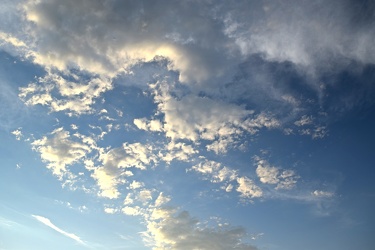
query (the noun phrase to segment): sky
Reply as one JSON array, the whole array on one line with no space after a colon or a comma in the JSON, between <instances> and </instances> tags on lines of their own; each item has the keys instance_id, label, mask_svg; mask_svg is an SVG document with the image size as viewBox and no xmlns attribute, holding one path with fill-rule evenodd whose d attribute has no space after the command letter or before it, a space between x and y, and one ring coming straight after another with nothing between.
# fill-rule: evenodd
<instances>
[{"instance_id":1,"label":"sky","mask_svg":"<svg viewBox=\"0 0 375 250\"><path fill-rule=\"evenodd\" d=\"M116 0L1 0L0 7L0 249L49 249L214 250L330 250L375 249L375 209L375 3L370 0L293 1L249 0L218 1L202 0L173 1L161 0L126 1Z\"/></svg>"}]
</instances>

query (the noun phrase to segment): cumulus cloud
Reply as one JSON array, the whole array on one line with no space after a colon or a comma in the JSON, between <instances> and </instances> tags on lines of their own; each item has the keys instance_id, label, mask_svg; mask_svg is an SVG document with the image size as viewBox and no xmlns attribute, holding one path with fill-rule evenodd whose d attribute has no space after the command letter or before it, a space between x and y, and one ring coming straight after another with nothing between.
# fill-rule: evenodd
<instances>
[{"instance_id":1,"label":"cumulus cloud","mask_svg":"<svg viewBox=\"0 0 375 250\"><path fill-rule=\"evenodd\" d=\"M72 138L69 132L62 128L58 128L53 131L50 135L50 137L44 136L43 138L33 141L32 144L33 148L40 153L41 159L45 162L47 162L47 168L52 170L53 174L61 178L66 174L70 173L67 167L85 159L86 156L91 150L90 146L83 142Z\"/></svg>"},{"instance_id":2,"label":"cumulus cloud","mask_svg":"<svg viewBox=\"0 0 375 250\"><path fill-rule=\"evenodd\" d=\"M148 222L147 226L148 230L143 235L147 243L155 249L191 249L214 250L240 249L245 250L255 250L258 248L241 242L241 239L245 237L246 233L244 229L239 227L221 227L219 228L199 227L199 220L192 218L187 211L176 212L172 209L162 208L164 209L158 209L156 219Z\"/></svg>"},{"instance_id":3,"label":"cumulus cloud","mask_svg":"<svg viewBox=\"0 0 375 250\"><path fill-rule=\"evenodd\" d=\"M238 192L241 194L241 197L250 199L255 198L259 198L263 196L263 192L261 188L255 184L253 180L252 180L247 177L238 177L237 180L238 186L236 190Z\"/></svg>"},{"instance_id":4,"label":"cumulus cloud","mask_svg":"<svg viewBox=\"0 0 375 250\"><path fill-rule=\"evenodd\" d=\"M257 163L256 173L262 183L276 185L275 189L292 189L296 184L299 177L293 170L285 170L272 166L265 160L255 156Z\"/></svg>"},{"instance_id":5,"label":"cumulus cloud","mask_svg":"<svg viewBox=\"0 0 375 250\"><path fill-rule=\"evenodd\" d=\"M74 240L78 243L82 245L86 245L86 244L81 238L76 235L72 233L69 233L63 230L52 223L48 218L37 215L32 215L32 217L33 217L40 222L54 230L63 235Z\"/></svg>"},{"instance_id":6,"label":"cumulus cloud","mask_svg":"<svg viewBox=\"0 0 375 250\"><path fill-rule=\"evenodd\" d=\"M163 131L163 124L158 120L152 120L148 121L144 118L140 119L134 119L134 124L140 129L148 131L159 132Z\"/></svg>"},{"instance_id":7,"label":"cumulus cloud","mask_svg":"<svg viewBox=\"0 0 375 250\"><path fill-rule=\"evenodd\" d=\"M142 232L141 235L146 245L155 250L162 249L190 249L223 250L231 249L256 250L257 248L242 241L247 235L245 229L240 227L232 227L228 224L220 224L209 227L204 223L194 218L186 211L181 211L174 207L167 205L171 198L160 192L156 199L151 198L145 203L138 199L138 204L129 204L124 206L122 210L123 213L130 216L141 216L144 220L146 227L146 231Z\"/></svg>"},{"instance_id":8,"label":"cumulus cloud","mask_svg":"<svg viewBox=\"0 0 375 250\"><path fill-rule=\"evenodd\" d=\"M106 2L80 0L82 1L32 1L23 5L26 20L31 23L32 31L29 35L39 42L34 54L35 62L45 65L51 65L63 70L68 66L74 64L91 72L108 74L113 75L141 61L152 61L157 55L169 58L172 62L169 67L180 72L180 80L186 82L205 80L213 75L221 75L225 66L226 57L222 56L225 46L226 36L221 32L220 25L212 16L211 4L204 2L187 4L178 2L172 3L163 0L151 3L147 1L132 3L117 1ZM195 29L198 22L202 29ZM166 6L173 11L164 11ZM173 26L169 20L174 20ZM216 52L221 49L221 53Z\"/></svg>"},{"instance_id":9,"label":"cumulus cloud","mask_svg":"<svg viewBox=\"0 0 375 250\"><path fill-rule=\"evenodd\" d=\"M204 175L205 176L212 182L217 183L225 182L225 181L229 182L235 180L237 177L238 173L234 170L225 166L224 166L219 162L204 160L206 161L204 161L194 166L190 169Z\"/></svg>"},{"instance_id":10,"label":"cumulus cloud","mask_svg":"<svg viewBox=\"0 0 375 250\"><path fill-rule=\"evenodd\" d=\"M100 189L99 195L105 197L112 199L120 197L120 193L116 187L120 184L126 182L126 178L133 175L131 168L137 168L144 171L156 159L152 151L151 146L138 143L124 143L122 147L110 149L109 151L101 150L99 154L99 161L103 164L99 167L87 166L90 171L93 171L92 176L97 182ZM138 185L133 182L130 186L134 188Z\"/></svg>"},{"instance_id":11,"label":"cumulus cloud","mask_svg":"<svg viewBox=\"0 0 375 250\"><path fill-rule=\"evenodd\" d=\"M15 130L11 132L16 138L16 140L21 140L21 139L23 136L22 131L20 129L16 129L18 130Z\"/></svg>"},{"instance_id":12,"label":"cumulus cloud","mask_svg":"<svg viewBox=\"0 0 375 250\"><path fill-rule=\"evenodd\" d=\"M171 86L166 82L158 82L151 86L154 91L154 99L158 107L159 114L163 114L164 118L164 131L166 136L172 140L188 140L194 143L201 141L206 141L211 142L206 148L213 151L218 154L227 152L228 148L238 143L238 137L245 132L253 134L264 128L271 129L280 127L280 122L270 114L262 112L255 115L253 110L247 109L242 105L226 102L216 98L203 97L190 93L183 95L179 97L171 90ZM136 125L141 129L148 130L147 120L135 120Z\"/></svg>"},{"instance_id":13,"label":"cumulus cloud","mask_svg":"<svg viewBox=\"0 0 375 250\"><path fill-rule=\"evenodd\" d=\"M28 86L20 88L19 97L24 101L26 105L41 105L46 106L53 112L63 111L70 115L78 115L93 112L92 107L96 100L105 92L111 89L112 85L109 79L98 77L87 78L76 74L71 73L65 76L62 75L55 72L48 72L45 76L37 78L37 82L31 83Z\"/></svg>"}]
</instances>

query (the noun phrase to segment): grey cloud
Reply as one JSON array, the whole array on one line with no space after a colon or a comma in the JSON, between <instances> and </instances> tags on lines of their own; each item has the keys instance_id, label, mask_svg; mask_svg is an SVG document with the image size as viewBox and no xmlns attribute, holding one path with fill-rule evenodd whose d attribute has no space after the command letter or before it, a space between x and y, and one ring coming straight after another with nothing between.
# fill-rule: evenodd
<instances>
[{"instance_id":1,"label":"grey cloud","mask_svg":"<svg viewBox=\"0 0 375 250\"><path fill-rule=\"evenodd\" d=\"M196 3L192 2L148 1L129 2L117 1L83 1L52 1L30 2L24 5L27 20L32 22L31 33L36 42L35 61L44 64L51 64L62 69L69 65L75 65L93 72L110 72L114 73L140 61L150 61L156 56L163 56L168 58L172 61L171 68L179 70L181 81L200 81L222 73L221 68L226 67L225 46L227 37L221 32L221 22L212 18L211 6L203 2Z\"/></svg>"},{"instance_id":2,"label":"grey cloud","mask_svg":"<svg viewBox=\"0 0 375 250\"><path fill-rule=\"evenodd\" d=\"M369 10L352 8L354 1L336 0L338 1L284 1L280 2L270 1L262 1L258 9L261 14L257 15L257 19L244 14L248 11L248 1L242 1L230 13L231 20L228 25L235 23L237 28L232 30L230 34L236 41L244 54L263 53L267 59L278 61L289 61L304 66L312 66L321 68L332 67L331 63L341 62L352 59L367 63L373 63L375 59L375 54L371 46L375 33L371 27L375 20L374 16L368 15L368 19L358 22L358 17ZM362 1L363 4L373 9L375 5L367 1Z\"/></svg>"}]
</instances>

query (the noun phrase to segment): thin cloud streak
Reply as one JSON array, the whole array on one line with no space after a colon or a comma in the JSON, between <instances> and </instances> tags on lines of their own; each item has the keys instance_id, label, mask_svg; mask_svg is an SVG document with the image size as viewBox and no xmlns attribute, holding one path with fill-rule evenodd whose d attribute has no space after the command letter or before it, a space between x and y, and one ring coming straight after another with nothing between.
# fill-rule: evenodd
<instances>
[{"instance_id":1,"label":"thin cloud streak","mask_svg":"<svg viewBox=\"0 0 375 250\"><path fill-rule=\"evenodd\" d=\"M87 245L85 242L80 239L80 237L72 233L69 233L61 229L55 225L47 218L41 216L35 215L31 215L40 222L56 231L61 234L76 241L77 242L82 245Z\"/></svg>"}]
</instances>

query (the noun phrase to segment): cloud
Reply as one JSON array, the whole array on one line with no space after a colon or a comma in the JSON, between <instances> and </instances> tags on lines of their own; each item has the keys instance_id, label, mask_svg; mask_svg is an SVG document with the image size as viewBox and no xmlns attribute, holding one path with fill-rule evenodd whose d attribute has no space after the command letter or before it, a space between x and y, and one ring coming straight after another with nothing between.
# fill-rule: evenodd
<instances>
[{"instance_id":1,"label":"cloud","mask_svg":"<svg viewBox=\"0 0 375 250\"><path fill-rule=\"evenodd\" d=\"M21 129L21 128L18 129L11 132L16 138L16 140L21 140L21 139L23 136Z\"/></svg>"},{"instance_id":2,"label":"cloud","mask_svg":"<svg viewBox=\"0 0 375 250\"><path fill-rule=\"evenodd\" d=\"M236 179L238 174L237 171L234 170L222 165L220 162L211 161L205 160L196 165L195 165L190 169L204 175L212 182L217 183L232 181Z\"/></svg>"},{"instance_id":3,"label":"cloud","mask_svg":"<svg viewBox=\"0 0 375 250\"><path fill-rule=\"evenodd\" d=\"M254 114L253 110L248 109L243 105L223 101L219 98L196 95L192 93L179 93L179 89L168 82L164 81L160 81L150 86L153 91L154 101L158 106L158 110L157 114L163 115L164 120L163 125L163 129L165 136L173 141L180 140L188 140L196 144L202 141L210 142L206 147L208 150L213 151L217 154L227 152L228 148L236 146L239 142L238 138L244 133L256 134L260 130L265 128L270 129L278 128L281 124L271 113L264 113ZM149 130L147 119L136 119L135 122L137 127L144 130Z\"/></svg>"},{"instance_id":4,"label":"cloud","mask_svg":"<svg viewBox=\"0 0 375 250\"><path fill-rule=\"evenodd\" d=\"M369 18L363 22L353 22L366 10L355 9L351 1L332 1L328 3L324 1L311 2L307 1L301 1L297 3L293 1L273 2L263 1L256 4L241 0L230 12L226 20L227 34L234 38L244 55L255 53L263 53L268 60L281 61L289 61L299 65L323 69L333 66L329 64L346 63L348 58L366 63L374 63L375 55L371 48L370 40L374 38L375 32L370 28L374 22L374 18ZM246 7L252 3L253 11L245 16ZM366 7L370 9L374 8L373 4L368 2ZM314 14L319 11L319 15Z\"/></svg>"},{"instance_id":5,"label":"cloud","mask_svg":"<svg viewBox=\"0 0 375 250\"><path fill-rule=\"evenodd\" d=\"M152 61L155 57L160 56L169 58L171 62L169 68L180 71L180 80L184 82L199 81L205 80L213 75L222 75L226 59L218 50L224 51L226 36L221 32L219 23L212 18L212 5L207 2L185 4L177 2L173 3L166 1L132 3L117 1L106 2L82 0L78 1L34 1L25 3L23 7L25 18L32 28L29 35L39 43L34 49L34 61L43 65L53 66L62 70L71 65L76 65L91 72L113 75L141 61ZM198 22L202 29L195 29ZM165 11L165 6L174 11ZM204 15L197 12L198 6ZM170 20L175 20L172 26ZM62 20L69 20L69 22L62 22Z\"/></svg>"},{"instance_id":6,"label":"cloud","mask_svg":"<svg viewBox=\"0 0 375 250\"><path fill-rule=\"evenodd\" d=\"M67 166L71 166L76 163L80 161L84 160L87 154L91 152L90 146L85 143L76 140L72 140L71 134L67 131L62 128L55 129L50 135L50 137L45 136L41 139L36 140L31 143L35 151L39 152L42 160L48 163L47 168L51 169L54 175L55 175L61 179L65 174L69 174L70 172L67 168Z\"/></svg>"},{"instance_id":7,"label":"cloud","mask_svg":"<svg viewBox=\"0 0 375 250\"><path fill-rule=\"evenodd\" d=\"M143 235L148 243L156 250L159 249L191 249L214 250L227 250L232 249L255 250L258 248L241 242L241 240L246 234L244 229L239 227L222 227L217 229L213 228L199 226L199 221L191 217L187 211L184 211L177 213L172 209L167 209L158 209L155 211L158 215L155 220L149 222L147 226L148 230Z\"/></svg>"},{"instance_id":8,"label":"cloud","mask_svg":"<svg viewBox=\"0 0 375 250\"><path fill-rule=\"evenodd\" d=\"M255 157L257 164L256 173L262 183L267 184L276 185L275 189L292 189L296 184L297 183L297 179L300 178L293 170L283 170L272 166L265 160L258 157Z\"/></svg>"},{"instance_id":9,"label":"cloud","mask_svg":"<svg viewBox=\"0 0 375 250\"><path fill-rule=\"evenodd\" d=\"M31 215L40 222L56 231L61 234L76 241L78 243L82 245L86 245L86 244L81 238L76 235L72 233L69 233L61 229L55 225L47 218L41 216L35 215Z\"/></svg>"},{"instance_id":10,"label":"cloud","mask_svg":"<svg viewBox=\"0 0 375 250\"><path fill-rule=\"evenodd\" d=\"M140 129L148 131L159 132L163 131L163 124L158 120L152 120L148 121L144 118L140 119L134 119L134 124Z\"/></svg>"},{"instance_id":11,"label":"cloud","mask_svg":"<svg viewBox=\"0 0 375 250\"><path fill-rule=\"evenodd\" d=\"M118 191L117 186L126 182L126 178L133 175L131 168L136 168L144 171L151 163L156 163L157 159L153 153L151 145L144 145L140 143L124 143L121 147L108 150L100 150L99 155L99 161L103 164L99 167L87 166L88 170L93 171L91 175L96 181L101 191L99 193L100 196L112 199L118 198L120 196L120 192ZM130 186L135 187L133 182Z\"/></svg>"},{"instance_id":12,"label":"cloud","mask_svg":"<svg viewBox=\"0 0 375 250\"><path fill-rule=\"evenodd\" d=\"M15 37L9 34L2 32L0 32L0 41L2 40L4 42L12 45L16 47L26 47L26 44L22 41Z\"/></svg>"},{"instance_id":13,"label":"cloud","mask_svg":"<svg viewBox=\"0 0 375 250\"><path fill-rule=\"evenodd\" d=\"M259 198L263 196L263 192L261 188L256 185L253 180L252 180L247 177L238 177L237 180L238 186L236 190L238 192L241 194L241 197L246 198L252 199L253 198Z\"/></svg>"},{"instance_id":14,"label":"cloud","mask_svg":"<svg viewBox=\"0 0 375 250\"><path fill-rule=\"evenodd\" d=\"M110 80L102 77L90 77L69 73L65 75L57 72L53 72L49 71L45 76L37 78L37 82L28 84L28 86L20 88L19 97L23 100L26 105L40 105L47 106L51 111L56 112L63 111L70 115L78 115L92 113L93 111L92 107L96 100L105 92L113 88Z\"/></svg>"},{"instance_id":15,"label":"cloud","mask_svg":"<svg viewBox=\"0 0 375 250\"><path fill-rule=\"evenodd\" d=\"M319 197L324 198L330 198L334 196L334 193L333 192L318 190L314 190L312 193L312 195L319 198Z\"/></svg>"},{"instance_id":16,"label":"cloud","mask_svg":"<svg viewBox=\"0 0 375 250\"><path fill-rule=\"evenodd\" d=\"M123 213L130 216L141 216L147 228L141 235L145 243L145 245L155 250L168 249L190 249L223 250L232 249L255 250L258 248L242 242L247 236L245 229L241 227L233 227L228 224L220 224L209 227L206 223L194 218L186 211L182 211L167 204L172 199L160 192L156 199L154 198L148 199L146 203L141 200L135 201L139 204L127 204L122 209Z\"/></svg>"}]
</instances>

